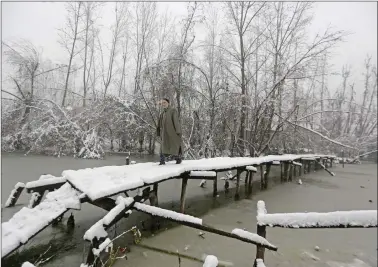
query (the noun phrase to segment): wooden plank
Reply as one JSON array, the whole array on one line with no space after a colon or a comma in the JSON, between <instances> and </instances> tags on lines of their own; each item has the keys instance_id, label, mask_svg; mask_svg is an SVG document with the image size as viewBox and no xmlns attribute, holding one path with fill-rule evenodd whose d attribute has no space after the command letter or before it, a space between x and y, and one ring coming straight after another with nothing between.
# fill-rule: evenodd
<instances>
[{"instance_id":1,"label":"wooden plank","mask_svg":"<svg viewBox=\"0 0 378 267\"><path fill-rule=\"evenodd\" d=\"M50 192L55 190L59 188L67 182L59 182L61 183L56 183L47 185L32 187L26 188L27 192L28 193L39 192L50 191Z\"/></svg>"},{"instance_id":2,"label":"wooden plank","mask_svg":"<svg viewBox=\"0 0 378 267\"><path fill-rule=\"evenodd\" d=\"M41 228L41 229L31 236L30 236L26 242L22 243L21 243L15 248L7 254L3 255L0 256L3 258L4 258L10 255L14 252L20 247L25 244L34 237L38 234L45 229L54 222L55 219L64 215L68 210L67 208L66 210L59 214L50 222L46 225Z\"/></svg>"}]
</instances>

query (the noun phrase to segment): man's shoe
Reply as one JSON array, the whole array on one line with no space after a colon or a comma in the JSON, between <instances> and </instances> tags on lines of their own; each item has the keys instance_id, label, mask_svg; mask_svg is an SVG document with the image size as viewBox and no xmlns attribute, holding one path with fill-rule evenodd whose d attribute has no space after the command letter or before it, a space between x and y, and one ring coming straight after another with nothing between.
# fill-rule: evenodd
<instances>
[{"instance_id":1,"label":"man's shoe","mask_svg":"<svg viewBox=\"0 0 378 267\"><path fill-rule=\"evenodd\" d=\"M181 164L182 163L182 159L181 158L177 158L176 160L176 164Z\"/></svg>"},{"instance_id":2,"label":"man's shoe","mask_svg":"<svg viewBox=\"0 0 378 267\"><path fill-rule=\"evenodd\" d=\"M165 162L160 162L159 165L165 165Z\"/></svg>"}]
</instances>

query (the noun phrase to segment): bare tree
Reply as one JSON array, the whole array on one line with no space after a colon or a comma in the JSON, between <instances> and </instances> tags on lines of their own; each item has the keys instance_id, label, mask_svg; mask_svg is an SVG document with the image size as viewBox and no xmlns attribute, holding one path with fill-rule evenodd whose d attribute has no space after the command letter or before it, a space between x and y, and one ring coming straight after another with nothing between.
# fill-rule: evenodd
<instances>
[{"instance_id":1,"label":"bare tree","mask_svg":"<svg viewBox=\"0 0 378 267\"><path fill-rule=\"evenodd\" d=\"M66 76L62 101L62 106L65 106L69 82L69 78L72 70L71 70L74 58L78 53L76 50L76 43L79 37L80 32L79 25L80 19L82 16L82 10L83 2L73 2L71 3L66 3L66 10L68 14L67 17L67 23L66 28L60 29L59 34L61 38L60 42L67 51L69 55L68 66Z\"/></svg>"}]
</instances>

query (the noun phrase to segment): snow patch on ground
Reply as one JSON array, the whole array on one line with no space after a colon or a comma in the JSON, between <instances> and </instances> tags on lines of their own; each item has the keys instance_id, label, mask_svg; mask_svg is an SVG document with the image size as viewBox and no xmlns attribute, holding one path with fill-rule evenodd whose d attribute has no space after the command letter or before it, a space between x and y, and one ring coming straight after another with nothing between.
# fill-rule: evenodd
<instances>
[{"instance_id":1,"label":"snow patch on ground","mask_svg":"<svg viewBox=\"0 0 378 267\"><path fill-rule=\"evenodd\" d=\"M218 261L217 257L216 257L212 255L208 255L205 259L203 266L204 267L217 267L218 265Z\"/></svg>"}]
</instances>

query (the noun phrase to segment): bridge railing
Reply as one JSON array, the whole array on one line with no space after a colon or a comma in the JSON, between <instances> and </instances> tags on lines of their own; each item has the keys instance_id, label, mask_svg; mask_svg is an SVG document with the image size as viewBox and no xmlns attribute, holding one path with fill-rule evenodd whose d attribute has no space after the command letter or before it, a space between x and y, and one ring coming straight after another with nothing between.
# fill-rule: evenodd
<instances>
[{"instance_id":1,"label":"bridge railing","mask_svg":"<svg viewBox=\"0 0 378 267\"><path fill-rule=\"evenodd\" d=\"M349 228L377 228L377 210L362 210L342 211L326 212L320 213L316 212L296 213L277 213L269 214L266 209L265 202L260 200L257 204L257 234L266 239L266 227L276 227L296 229L313 229L336 228L344 229ZM257 244L255 267L265 266L263 265L258 265L258 263L264 262L265 247Z\"/></svg>"}]
</instances>

